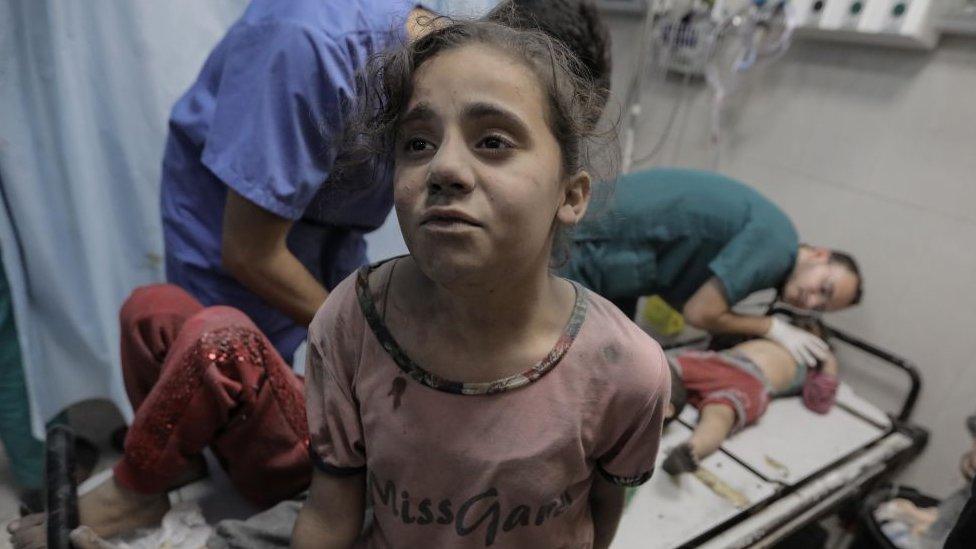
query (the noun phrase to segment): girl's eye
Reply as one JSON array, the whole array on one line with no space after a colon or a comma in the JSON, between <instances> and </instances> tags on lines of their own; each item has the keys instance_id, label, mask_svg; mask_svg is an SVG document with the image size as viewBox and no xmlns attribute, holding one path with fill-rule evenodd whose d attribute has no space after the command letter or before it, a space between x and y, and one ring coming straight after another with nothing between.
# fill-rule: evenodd
<instances>
[{"instance_id":1,"label":"girl's eye","mask_svg":"<svg viewBox=\"0 0 976 549\"><path fill-rule=\"evenodd\" d=\"M483 138L478 144L478 147L493 150L499 150L512 148L513 144L501 136L494 135L490 135Z\"/></svg>"},{"instance_id":2,"label":"girl's eye","mask_svg":"<svg viewBox=\"0 0 976 549\"><path fill-rule=\"evenodd\" d=\"M427 151L434 149L433 144L421 138L410 138L405 143L405 151L415 153Z\"/></svg>"}]
</instances>

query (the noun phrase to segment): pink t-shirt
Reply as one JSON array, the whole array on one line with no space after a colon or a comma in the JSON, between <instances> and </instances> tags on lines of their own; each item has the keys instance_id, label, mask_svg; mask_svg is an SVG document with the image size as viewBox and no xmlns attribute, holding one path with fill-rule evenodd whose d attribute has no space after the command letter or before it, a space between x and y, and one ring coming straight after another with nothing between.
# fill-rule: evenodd
<instances>
[{"instance_id":1,"label":"pink t-shirt","mask_svg":"<svg viewBox=\"0 0 976 549\"><path fill-rule=\"evenodd\" d=\"M359 545L366 547L557 547L590 548L593 540L593 526L588 498L596 473L619 485L633 486L645 482L652 474L670 388L669 370L660 347L606 300L578 286L576 306L560 340L546 358L527 371L493 383L469 384L447 381L422 369L401 351L384 325L371 296L382 295L383 288L369 289L368 267L336 286L310 327L306 392L312 456L316 467L327 474L342 475L367 472L374 524Z\"/></svg>"}]
</instances>

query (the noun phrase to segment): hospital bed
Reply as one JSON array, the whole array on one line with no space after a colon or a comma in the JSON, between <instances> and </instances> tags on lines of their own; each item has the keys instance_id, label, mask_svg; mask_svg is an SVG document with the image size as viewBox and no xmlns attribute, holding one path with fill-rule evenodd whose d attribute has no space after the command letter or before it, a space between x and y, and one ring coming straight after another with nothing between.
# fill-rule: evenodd
<instances>
[{"instance_id":1,"label":"hospital bed","mask_svg":"<svg viewBox=\"0 0 976 549\"><path fill-rule=\"evenodd\" d=\"M659 470L668 449L687 439L697 420L697 411L689 406L664 431L655 476L631 494L613 545L614 549L695 547L714 548L770 547L809 523L834 513L898 471L920 453L927 441L929 433L909 421L922 385L917 368L910 362L847 333L818 321L828 341L857 349L857 356L867 356L908 378L910 386L897 413L889 414L857 395L843 382L838 392L837 405L825 416L806 411L799 397L772 400L761 421L726 440L719 451L703 460L698 472L674 478ZM704 338L670 347L702 347ZM799 316L789 310L777 309L771 312Z\"/></svg>"}]
</instances>

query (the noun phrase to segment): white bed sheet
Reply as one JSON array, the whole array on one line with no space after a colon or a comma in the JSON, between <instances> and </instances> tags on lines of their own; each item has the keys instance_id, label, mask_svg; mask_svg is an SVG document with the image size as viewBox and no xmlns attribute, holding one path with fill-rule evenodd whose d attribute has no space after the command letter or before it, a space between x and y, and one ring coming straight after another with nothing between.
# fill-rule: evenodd
<instances>
[{"instance_id":1,"label":"white bed sheet","mask_svg":"<svg viewBox=\"0 0 976 549\"><path fill-rule=\"evenodd\" d=\"M741 510L728 500L718 495L693 475L684 475L677 481L660 469L667 450L686 439L692 431L687 427L674 421L665 432L657 462L657 471L651 480L637 490L624 513L613 547L623 549L635 547L648 548L667 548L679 545L739 514ZM720 477L724 482L747 498L752 506L766 500L774 495L777 485L764 481L722 453L717 453L704 460L702 467Z\"/></svg>"},{"instance_id":2,"label":"white bed sheet","mask_svg":"<svg viewBox=\"0 0 976 549\"><path fill-rule=\"evenodd\" d=\"M677 482L659 468L669 449L687 439L698 416L697 410L687 406L680 416L665 432L657 462L659 472L636 492L624 514L613 547L617 549L677 547L689 541L756 505L775 499L777 492L829 467L833 463L866 447L885 436L886 430L836 405L827 415L814 414L804 407L800 398L775 399L759 423L745 429L725 442L720 451L705 459L701 465L749 500L749 506L741 509L716 493L694 476L686 474ZM837 401L877 423L887 426L891 423L886 414L854 393L849 387L842 385ZM738 462L744 463L766 478L760 476Z\"/></svg>"}]
</instances>

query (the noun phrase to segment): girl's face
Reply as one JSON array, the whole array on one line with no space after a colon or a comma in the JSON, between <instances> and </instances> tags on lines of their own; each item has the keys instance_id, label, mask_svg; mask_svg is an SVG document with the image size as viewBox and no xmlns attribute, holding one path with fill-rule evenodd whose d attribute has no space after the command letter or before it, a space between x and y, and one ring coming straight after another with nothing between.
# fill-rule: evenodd
<instances>
[{"instance_id":1,"label":"girl's face","mask_svg":"<svg viewBox=\"0 0 976 549\"><path fill-rule=\"evenodd\" d=\"M480 284L501 277L526 273L525 269L547 268L555 224L575 224L585 212L589 196L589 176L584 172L564 176L560 148L546 121L547 100L536 76L526 65L491 47L472 45L442 52L419 67L414 77L414 91L400 125L396 143L395 204L405 241L423 273L440 283Z\"/></svg>"}]
</instances>

